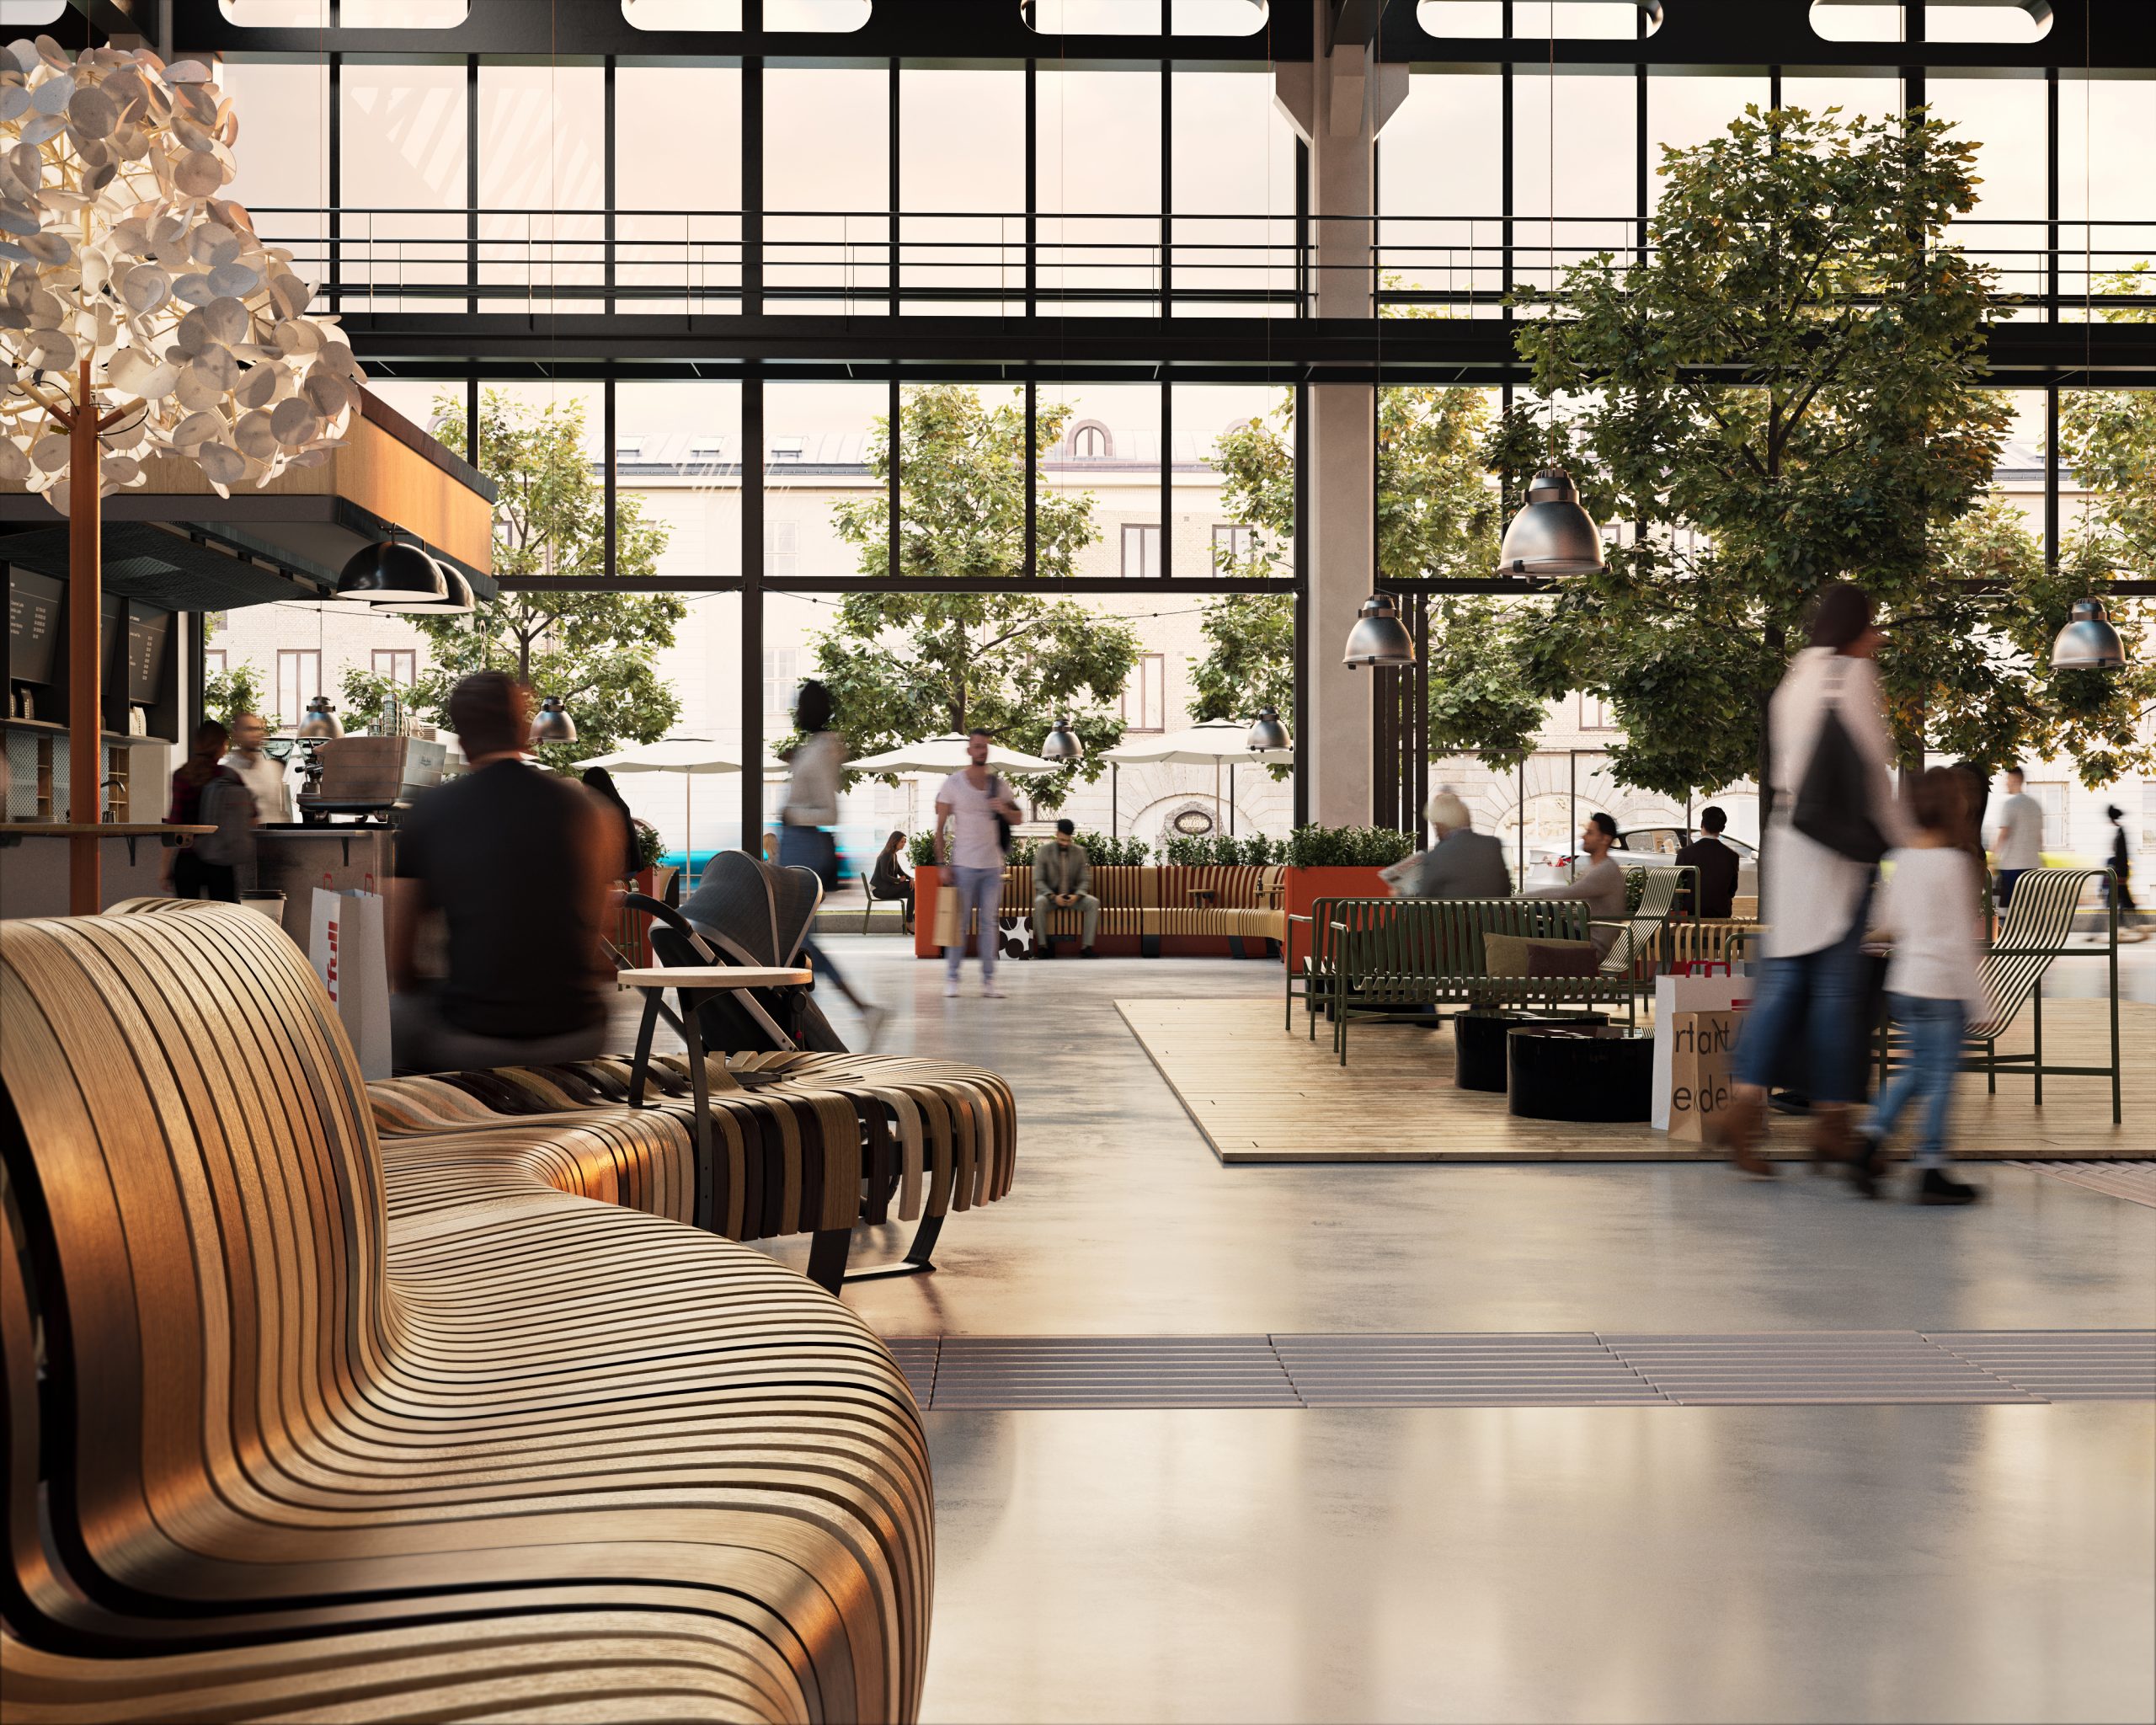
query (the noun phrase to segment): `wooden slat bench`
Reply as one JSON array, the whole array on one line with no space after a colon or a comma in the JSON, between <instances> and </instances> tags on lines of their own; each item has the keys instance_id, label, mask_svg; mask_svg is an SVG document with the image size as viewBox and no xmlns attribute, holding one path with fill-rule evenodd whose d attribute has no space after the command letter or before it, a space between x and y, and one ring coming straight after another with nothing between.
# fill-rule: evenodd
<instances>
[{"instance_id":1,"label":"wooden slat bench","mask_svg":"<svg viewBox=\"0 0 2156 1725\"><path fill-rule=\"evenodd\" d=\"M541 1116L415 1139L393 1160L379 1148L368 1096L330 1003L291 941L253 912L203 904L182 913L0 924L0 1161L6 1171L0 1311L5 1331L8 1553L0 1663L8 1722L245 1717L912 1718L919 1703L930 1604L933 1501L919 1414L889 1351L835 1300L752 1249L589 1194L678 1207L679 1119Z\"/></svg>"}]
</instances>

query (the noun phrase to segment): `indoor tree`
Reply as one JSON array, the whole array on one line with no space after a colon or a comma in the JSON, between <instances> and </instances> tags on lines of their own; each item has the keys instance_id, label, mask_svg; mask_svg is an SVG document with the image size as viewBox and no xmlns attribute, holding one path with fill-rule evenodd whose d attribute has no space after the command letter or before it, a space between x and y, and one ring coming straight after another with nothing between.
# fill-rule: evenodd
<instances>
[{"instance_id":1,"label":"indoor tree","mask_svg":"<svg viewBox=\"0 0 2156 1725\"><path fill-rule=\"evenodd\" d=\"M1019 753L1036 754L1058 715L1067 714L1086 752L1076 765L1016 781L1035 803L1054 807L1074 780L1091 781L1104 769L1100 753L1121 740L1120 696L1141 651L1132 624L1064 600L1017 592L850 592L814 645L817 675L833 693L835 725L859 756L937 734L983 728ZM859 547L859 574L874 579L894 574L926 579L1020 575L1025 570L1026 428L1020 403L987 403L971 386L937 384L906 387L900 400L898 563L892 568L889 486L833 505L833 522L841 539ZM1034 499L1036 572L1044 582L1072 575L1078 552L1097 537L1092 496L1038 489ZM871 473L889 478L891 430L887 416L875 420L867 453ZM1043 446L1059 438L1070 414L1067 405L1041 403L1036 432Z\"/></svg>"},{"instance_id":2,"label":"indoor tree","mask_svg":"<svg viewBox=\"0 0 2156 1725\"><path fill-rule=\"evenodd\" d=\"M411 685L396 689L406 710L446 726L447 692L461 676L483 669L510 671L542 696L560 697L579 729L576 742L540 748L537 756L553 767L664 736L680 713L677 697L654 668L657 654L672 645L686 605L675 595L618 592L505 591L466 617L412 617L428 640L427 660ZM584 404L575 397L542 405L486 389L480 401L478 467L499 489L493 513L494 574L498 577L547 575L600 579L604 575L605 496L586 448ZM668 528L645 517L642 498L624 491L616 499L616 574L650 578L667 543ZM343 698L356 712L379 713L392 685L383 676L355 670L344 677ZM468 435L461 399L446 393L435 402L436 433L453 453L467 456Z\"/></svg>"}]
</instances>

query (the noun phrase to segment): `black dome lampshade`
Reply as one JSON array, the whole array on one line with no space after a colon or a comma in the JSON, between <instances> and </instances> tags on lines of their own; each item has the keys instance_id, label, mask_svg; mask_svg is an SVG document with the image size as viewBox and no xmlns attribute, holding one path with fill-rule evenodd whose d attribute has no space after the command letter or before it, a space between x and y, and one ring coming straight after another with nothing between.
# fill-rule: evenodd
<instances>
[{"instance_id":1,"label":"black dome lampshade","mask_svg":"<svg viewBox=\"0 0 2156 1725\"><path fill-rule=\"evenodd\" d=\"M1396 606L1390 595L1376 591L1364 601L1345 647L1344 663L1350 666L1393 667L1412 665L1416 658L1413 640L1399 617Z\"/></svg>"},{"instance_id":2,"label":"black dome lampshade","mask_svg":"<svg viewBox=\"0 0 2156 1725\"><path fill-rule=\"evenodd\" d=\"M1084 752L1082 741L1071 729L1069 715L1059 715L1044 740L1039 755L1044 761L1060 766L1075 762L1082 758Z\"/></svg>"},{"instance_id":3,"label":"black dome lampshade","mask_svg":"<svg viewBox=\"0 0 2156 1725\"><path fill-rule=\"evenodd\" d=\"M356 553L342 569L335 591L339 600L406 610L414 605L439 608L451 593L440 566L423 548L392 536Z\"/></svg>"},{"instance_id":4,"label":"black dome lampshade","mask_svg":"<svg viewBox=\"0 0 2156 1725\"><path fill-rule=\"evenodd\" d=\"M555 695L543 697L531 727L531 740L534 745L573 743L577 740L578 732L573 719L566 711L562 698Z\"/></svg>"},{"instance_id":5,"label":"black dome lampshade","mask_svg":"<svg viewBox=\"0 0 2156 1725\"><path fill-rule=\"evenodd\" d=\"M1564 468L1553 467L1539 471L1530 484L1526 502L1507 528L1501 547L1498 574L1574 577L1599 574L1606 569L1599 528L1581 504L1577 486Z\"/></svg>"},{"instance_id":6,"label":"black dome lampshade","mask_svg":"<svg viewBox=\"0 0 2156 1725\"><path fill-rule=\"evenodd\" d=\"M1246 738L1246 747L1254 753L1284 750L1292 749L1292 743L1275 708L1267 706L1262 709L1250 728Z\"/></svg>"},{"instance_id":7,"label":"black dome lampshade","mask_svg":"<svg viewBox=\"0 0 2156 1725\"><path fill-rule=\"evenodd\" d=\"M2103 601L2093 597L2075 602L2069 622L2055 638L2051 665L2054 670L2089 670L2106 671L2126 669L2128 660L2121 638L2108 618Z\"/></svg>"},{"instance_id":8,"label":"black dome lampshade","mask_svg":"<svg viewBox=\"0 0 2156 1725\"><path fill-rule=\"evenodd\" d=\"M436 566L444 580L446 595L439 602L375 606L376 610L392 610L413 615L444 617L471 615L477 605L470 585L452 565L437 558Z\"/></svg>"}]
</instances>

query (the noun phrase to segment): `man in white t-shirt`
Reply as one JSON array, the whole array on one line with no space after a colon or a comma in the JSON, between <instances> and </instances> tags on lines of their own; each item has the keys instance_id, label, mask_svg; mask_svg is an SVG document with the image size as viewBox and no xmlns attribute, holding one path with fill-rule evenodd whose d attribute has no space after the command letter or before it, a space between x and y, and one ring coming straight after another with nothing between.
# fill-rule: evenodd
<instances>
[{"instance_id":1,"label":"man in white t-shirt","mask_svg":"<svg viewBox=\"0 0 2156 1725\"><path fill-rule=\"evenodd\" d=\"M2025 793L2024 773L2017 766L2007 768L2004 777L2007 796L2000 806L1999 824L1994 836L1997 905L2003 910L2009 906L2015 884L2024 872L2041 868L2045 818L2041 803Z\"/></svg>"},{"instance_id":2,"label":"man in white t-shirt","mask_svg":"<svg viewBox=\"0 0 2156 1725\"><path fill-rule=\"evenodd\" d=\"M236 714L232 730L232 749L220 763L235 772L254 795L258 825L291 824L292 816L286 763L269 756L264 750L269 731L264 719L257 713Z\"/></svg>"},{"instance_id":3,"label":"man in white t-shirt","mask_svg":"<svg viewBox=\"0 0 2156 1725\"><path fill-rule=\"evenodd\" d=\"M968 736L969 766L950 775L939 788L936 800L935 856L957 896L958 941L947 948L946 996L958 994L969 918L978 917L978 944L985 997L1001 997L995 980L997 926L1005 855L996 817L1015 823L1022 816L1005 783L985 766L991 738L978 728ZM946 826L953 829L947 847Z\"/></svg>"}]
</instances>

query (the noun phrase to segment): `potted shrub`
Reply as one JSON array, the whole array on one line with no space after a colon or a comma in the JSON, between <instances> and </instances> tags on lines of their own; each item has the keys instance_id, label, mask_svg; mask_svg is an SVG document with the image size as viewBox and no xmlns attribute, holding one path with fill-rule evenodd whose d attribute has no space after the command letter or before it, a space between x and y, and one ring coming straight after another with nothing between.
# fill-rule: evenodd
<instances>
[{"instance_id":1,"label":"potted shrub","mask_svg":"<svg viewBox=\"0 0 2156 1725\"><path fill-rule=\"evenodd\" d=\"M1369 826L1329 827L1312 825L1297 829L1287 842L1284 905L1288 916L1308 916L1317 899L1332 897L1378 897L1386 894L1380 871L1415 851L1417 840L1408 833ZM1291 967L1307 955L1310 930L1290 921L1282 950Z\"/></svg>"}]
</instances>

